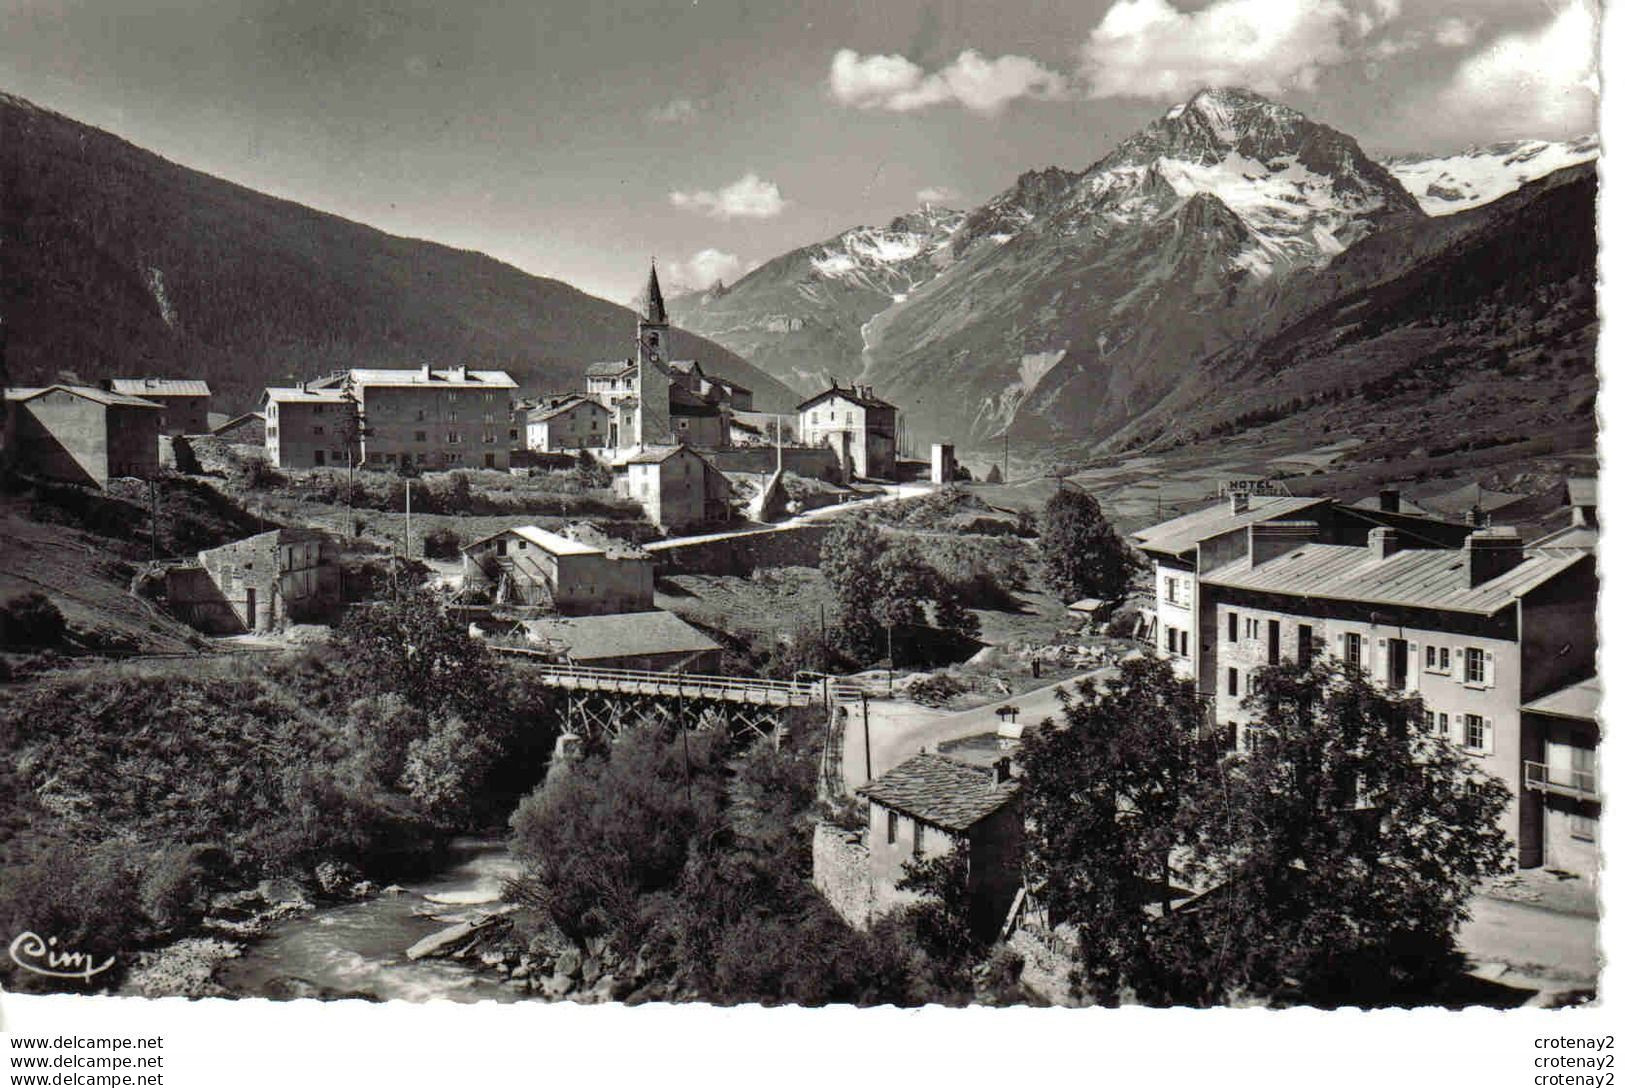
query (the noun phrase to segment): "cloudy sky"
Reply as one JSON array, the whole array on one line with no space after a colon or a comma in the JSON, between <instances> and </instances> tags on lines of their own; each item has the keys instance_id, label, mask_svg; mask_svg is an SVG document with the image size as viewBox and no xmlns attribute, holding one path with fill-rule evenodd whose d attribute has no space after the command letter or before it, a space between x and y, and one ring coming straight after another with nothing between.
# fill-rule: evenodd
<instances>
[{"instance_id":1,"label":"cloudy sky","mask_svg":"<svg viewBox=\"0 0 1625 1088\"><path fill-rule=\"evenodd\" d=\"M0 0L0 88L110 131L183 164L391 231L474 249L622 302L634 296L651 255L671 277L699 284L859 224L881 223L927 199L967 208L1008 186L1022 170L1056 164L1079 169L1202 85L1249 85L1356 136L1370 154L1443 150L1506 138L1571 136L1595 130L1594 8L1584 0L826 0L586 0L492 3L481 0L171 0Z\"/></svg>"}]
</instances>

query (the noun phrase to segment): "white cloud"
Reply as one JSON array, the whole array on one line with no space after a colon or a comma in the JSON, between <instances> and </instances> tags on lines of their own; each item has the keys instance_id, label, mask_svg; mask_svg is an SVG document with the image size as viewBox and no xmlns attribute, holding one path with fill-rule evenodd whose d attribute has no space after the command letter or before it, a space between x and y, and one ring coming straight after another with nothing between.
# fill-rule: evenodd
<instances>
[{"instance_id":1,"label":"white cloud","mask_svg":"<svg viewBox=\"0 0 1625 1088\"><path fill-rule=\"evenodd\" d=\"M933 74L899 54L860 55L853 49L841 49L833 56L827 85L833 98L843 105L863 109L881 108L901 112L952 103L982 114L996 114L1015 99L1029 97L1048 101L1064 97L1068 91L1067 79L1032 58L1010 54L991 59L970 48L964 51L951 63Z\"/></svg>"},{"instance_id":2,"label":"white cloud","mask_svg":"<svg viewBox=\"0 0 1625 1088\"><path fill-rule=\"evenodd\" d=\"M717 282L730 283L739 277L746 268L744 261L737 255L708 247L697 252L685 261L668 263L666 270L668 278L679 287L695 289L709 288Z\"/></svg>"},{"instance_id":3,"label":"white cloud","mask_svg":"<svg viewBox=\"0 0 1625 1088\"><path fill-rule=\"evenodd\" d=\"M1324 69L1353 60L1355 44L1399 16L1400 0L1377 0L1348 4L1338 0L1216 0L1199 10L1182 11L1166 0L1115 0L1083 46L1080 73L1088 82L1091 97L1176 98L1210 86L1241 85L1271 95L1290 88L1313 89Z\"/></svg>"},{"instance_id":4,"label":"white cloud","mask_svg":"<svg viewBox=\"0 0 1625 1088\"><path fill-rule=\"evenodd\" d=\"M731 184L718 190L674 191L670 194L670 200L674 207L702 212L716 218L769 218L779 215L787 205L776 184L761 178L752 171Z\"/></svg>"},{"instance_id":5,"label":"white cloud","mask_svg":"<svg viewBox=\"0 0 1625 1088\"><path fill-rule=\"evenodd\" d=\"M695 119L703 108L688 98L676 98L649 110L647 115L650 120L659 123L686 123Z\"/></svg>"},{"instance_id":6,"label":"white cloud","mask_svg":"<svg viewBox=\"0 0 1625 1088\"><path fill-rule=\"evenodd\" d=\"M1458 48L1468 46L1476 39L1479 27L1477 23L1458 17L1450 17L1436 24L1433 31L1433 41L1441 47Z\"/></svg>"},{"instance_id":7,"label":"white cloud","mask_svg":"<svg viewBox=\"0 0 1625 1088\"><path fill-rule=\"evenodd\" d=\"M915 199L922 204L940 204L957 199L959 195L957 191L947 187L937 186L928 186L917 191Z\"/></svg>"},{"instance_id":8,"label":"white cloud","mask_svg":"<svg viewBox=\"0 0 1625 1088\"><path fill-rule=\"evenodd\" d=\"M1596 100L1598 91L1596 13L1588 0L1569 0L1544 26L1532 31L1504 34L1464 59L1438 98L1445 114L1467 120L1493 118L1503 131L1526 136L1545 136L1590 131L1596 124Z\"/></svg>"}]
</instances>

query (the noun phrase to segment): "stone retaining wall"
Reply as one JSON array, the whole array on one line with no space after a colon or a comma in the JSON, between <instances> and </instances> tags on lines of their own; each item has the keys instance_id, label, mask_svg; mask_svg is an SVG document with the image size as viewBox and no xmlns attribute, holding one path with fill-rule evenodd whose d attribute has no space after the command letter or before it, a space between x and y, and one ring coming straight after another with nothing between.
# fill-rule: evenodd
<instances>
[{"instance_id":1,"label":"stone retaining wall","mask_svg":"<svg viewBox=\"0 0 1625 1088\"><path fill-rule=\"evenodd\" d=\"M718 537L663 542L646 547L655 560L657 577L679 574L747 575L756 569L792 566L817 566L823 539L833 527L825 522L768 528Z\"/></svg>"},{"instance_id":2,"label":"stone retaining wall","mask_svg":"<svg viewBox=\"0 0 1625 1088\"><path fill-rule=\"evenodd\" d=\"M869 851L862 841L861 833L849 832L830 824L820 823L814 828L813 849L813 877L815 886L842 918L855 928L866 929L875 911L875 897L870 872Z\"/></svg>"}]
</instances>

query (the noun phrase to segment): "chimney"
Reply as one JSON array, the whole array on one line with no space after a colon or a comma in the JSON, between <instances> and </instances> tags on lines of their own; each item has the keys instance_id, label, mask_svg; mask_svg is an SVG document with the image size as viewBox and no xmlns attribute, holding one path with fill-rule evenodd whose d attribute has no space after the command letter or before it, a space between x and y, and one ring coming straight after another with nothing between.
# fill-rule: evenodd
<instances>
[{"instance_id":1,"label":"chimney","mask_svg":"<svg viewBox=\"0 0 1625 1088\"><path fill-rule=\"evenodd\" d=\"M1382 512L1391 513L1398 513L1400 509L1400 491L1395 488L1385 488L1379 491L1379 507Z\"/></svg>"},{"instance_id":2,"label":"chimney","mask_svg":"<svg viewBox=\"0 0 1625 1088\"><path fill-rule=\"evenodd\" d=\"M1005 756L995 760L992 764L991 786L995 788L1009 781L1012 776L1011 757Z\"/></svg>"},{"instance_id":3,"label":"chimney","mask_svg":"<svg viewBox=\"0 0 1625 1088\"><path fill-rule=\"evenodd\" d=\"M1239 514L1245 512L1249 509L1250 501L1250 495L1244 491L1230 492L1231 510L1232 514Z\"/></svg>"},{"instance_id":4,"label":"chimney","mask_svg":"<svg viewBox=\"0 0 1625 1088\"><path fill-rule=\"evenodd\" d=\"M1388 558L1400 550L1399 537L1396 529L1385 527L1371 529L1368 534L1368 549L1372 558L1379 560Z\"/></svg>"},{"instance_id":5,"label":"chimney","mask_svg":"<svg viewBox=\"0 0 1625 1088\"><path fill-rule=\"evenodd\" d=\"M1256 523L1248 527L1249 566L1253 568L1296 550L1306 544L1317 542L1320 531L1318 524L1312 521L1277 521Z\"/></svg>"},{"instance_id":6,"label":"chimney","mask_svg":"<svg viewBox=\"0 0 1625 1088\"><path fill-rule=\"evenodd\" d=\"M1486 512L1476 504L1462 513L1465 524L1475 527L1484 527L1487 521Z\"/></svg>"},{"instance_id":7,"label":"chimney","mask_svg":"<svg viewBox=\"0 0 1625 1088\"><path fill-rule=\"evenodd\" d=\"M419 374L420 378L425 381L430 381L433 377L430 364L426 363L421 366Z\"/></svg>"},{"instance_id":8,"label":"chimney","mask_svg":"<svg viewBox=\"0 0 1625 1088\"><path fill-rule=\"evenodd\" d=\"M1524 559L1523 544L1513 527L1498 527L1478 530L1470 534L1466 542L1468 587L1477 587L1517 567Z\"/></svg>"},{"instance_id":9,"label":"chimney","mask_svg":"<svg viewBox=\"0 0 1625 1088\"><path fill-rule=\"evenodd\" d=\"M457 381L466 381L468 377L468 367L465 365L460 365L451 369L450 379Z\"/></svg>"}]
</instances>

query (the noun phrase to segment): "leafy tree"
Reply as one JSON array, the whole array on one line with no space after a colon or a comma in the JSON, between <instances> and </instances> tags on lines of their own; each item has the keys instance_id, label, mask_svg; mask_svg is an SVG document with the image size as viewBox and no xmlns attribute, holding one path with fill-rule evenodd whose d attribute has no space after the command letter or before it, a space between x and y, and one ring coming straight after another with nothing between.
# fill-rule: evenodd
<instances>
[{"instance_id":1,"label":"leafy tree","mask_svg":"<svg viewBox=\"0 0 1625 1088\"><path fill-rule=\"evenodd\" d=\"M832 590L835 606L833 620L837 638L843 648L858 656L871 657L878 642L878 633L872 610L874 590L885 545L878 531L872 526L860 520L852 519L840 521L824 540L820 554L820 569Z\"/></svg>"},{"instance_id":2,"label":"leafy tree","mask_svg":"<svg viewBox=\"0 0 1625 1088\"><path fill-rule=\"evenodd\" d=\"M334 646L338 657L345 662L354 697L396 692L410 705L433 716L461 715L483 726L495 722L502 711L497 695L498 669L487 648L455 621L432 593L413 591L383 602L351 610L335 634Z\"/></svg>"},{"instance_id":3,"label":"leafy tree","mask_svg":"<svg viewBox=\"0 0 1625 1088\"><path fill-rule=\"evenodd\" d=\"M31 590L10 597L0 602L0 643L38 646L55 645L61 642L66 632L67 626L64 617L51 599L37 590Z\"/></svg>"},{"instance_id":4,"label":"leafy tree","mask_svg":"<svg viewBox=\"0 0 1625 1088\"><path fill-rule=\"evenodd\" d=\"M1096 500L1085 491L1063 486L1045 505L1040 520L1038 544L1046 580L1052 590L1069 601L1090 596L1106 599L1117 599L1125 592L1137 564L1134 554L1105 519Z\"/></svg>"},{"instance_id":5,"label":"leafy tree","mask_svg":"<svg viewBox=\"0 0 1625 1088\"><path fill-rule=\"evenodd\" d=\"M920 895L922 899L901 909L899 921L910 930L915 942L926 955L937 986L951 991L968 992L972 986L971 971L987 952L986 944L977 938L972 926L972 901L969 882L970 858L968 846L961 841L950 853L927 859L909 859L904 866L904 875L897 885L899 889Z\"/></svg>"},{"instance_id":6,"label":"leafy tree","mask_svg":"<svg viewBox=\"0 0 1625 1088\"><path fill-rule=\"evenodd\" d=\"M1460 969L1453 938L1479 882L1509 868L1511 844L1498 823L1512 796L1499 780L1488 778L1446 740L1426 730L1419 700L1396 698L1373 686L1364 673L1322 659L1306 667L1291 665L1261 670L1251 705L1258 717L1249 755L1227 769L1222 805L1215 805L1208 820L1214 841L1208 850L1212 877L1223 882L1213 909L1229 938L1214 952L1213 973L1233 989L1324 1005L1427 999Z\"/></svg>"},{"instance_id":7,"label":"leafy tree","mask_svg":"<svg viewBox=\"0 0 1625 1088\"><path fill-rule=\"evenodd\" d=\"M1103 1004L1116 1004L1128 989L1143 1003L1176 1003L1185 996L1184 981L1194 972L1188 956L1167 941L1164 920L1172 915L1175 853L1194 842L1207 811L1205 778L1217 764L1218 744L1203 728L1203 713L1191 681L1176 679L1168 663L1157 658L1125 661L1120 676L1098 684L1085 680L1071 697L1063 692L1063 722L1048 721L1024 738L1021 755L1030 870L1042 884L1051 915L1077 926L1080 946L1088 952L1077 979L1082 989Z\"/></svg>"}]
</instances>

